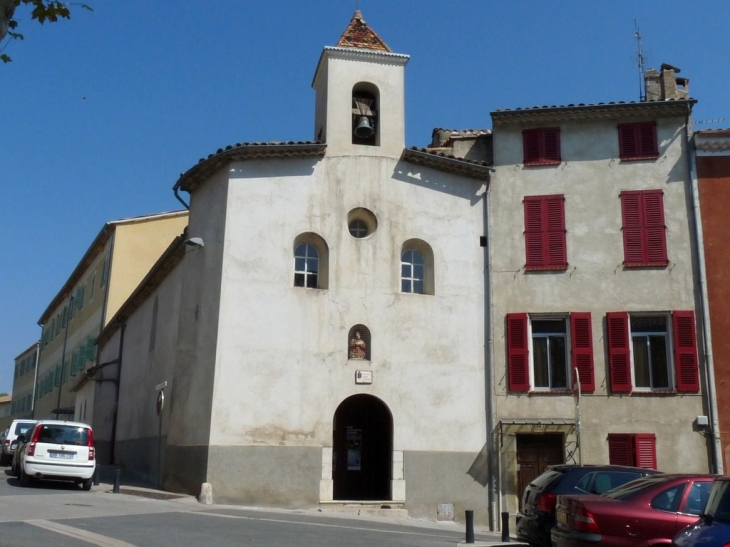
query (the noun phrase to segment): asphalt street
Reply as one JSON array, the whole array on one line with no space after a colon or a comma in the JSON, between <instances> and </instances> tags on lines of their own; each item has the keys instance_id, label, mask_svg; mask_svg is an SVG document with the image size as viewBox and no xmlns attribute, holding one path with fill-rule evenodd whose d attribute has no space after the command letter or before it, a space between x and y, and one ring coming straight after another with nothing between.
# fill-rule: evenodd
<instances>
[{"instance_id":1,"label":"asphalt street","mask_svg":"<svg viewBox=\"0 0 730 547\"><path fill-rule=\"evenodd\" d=\"M103 482L87 493L71 483L42 482L23 489L15 478L0 470L0 547L43 546L74 547L94 545L108 547L177 547L189 545L241 546L278 545L350 547L383 546L453 546L465 540L463 525L450 522L324 514L317 511L277 511L246 507L200 504L194 497L184 496L168 499L156 499L164 494L151 489L122 486L121 493L113 494L113 484ZM499 541L500 535L476 529L475 539L479 542Z\"/></svg>"}]
</instances>

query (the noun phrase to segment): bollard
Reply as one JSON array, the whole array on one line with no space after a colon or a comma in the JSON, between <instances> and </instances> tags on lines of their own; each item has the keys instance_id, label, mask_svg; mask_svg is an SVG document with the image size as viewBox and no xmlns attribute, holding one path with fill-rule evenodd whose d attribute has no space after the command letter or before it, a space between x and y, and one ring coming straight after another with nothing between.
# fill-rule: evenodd
<instances>
[{"instance_id":1,"label":"bollard","mask_svg":"<svg viewBox=\"0 0 730 547\"><path fill-rule=\"evenodd\" d=\"M93 479L93 483L96 487L97 486L100 484L99 480L99 476L100 472L98 467L96 467L94 472Z\"/></svg>"},{"instance_id":2,"label":"bollard","mask_svg":"<svg viewBox=\"0 0 730 547\"><path fill-rule=\"evenodd\" d=\"M466 536L465 543L470 544L474 544L474 538L473 515L473 510L465 510L466 524Z\"/></svg>"},{"instance_id":3,"label":"bollard","mask_svg":"<svg viewBox=\"0 0 730 547\"><path fill-rule=\"evenodd\" d=\"M502 534L501 538L502 542L510 542L509 529L509 512L502 512L501 514L502 530Z\"/></svg>"},{"instance_id":4,"label":"bollard","mask_svg":"<svg viewBox=\"0 0 730 547\"><path fill-rule=\"evenodd\" d=\"M121 469L116 469L115 472L114 484L113 489L113 493L120 493L120 489Z\"/></svg>"}]
</instances>

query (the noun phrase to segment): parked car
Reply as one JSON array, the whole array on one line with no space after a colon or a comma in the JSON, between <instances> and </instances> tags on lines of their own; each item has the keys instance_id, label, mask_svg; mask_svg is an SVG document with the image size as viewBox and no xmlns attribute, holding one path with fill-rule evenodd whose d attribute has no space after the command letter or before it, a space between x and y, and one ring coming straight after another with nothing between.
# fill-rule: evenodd
<instances>
[{"instance_id":1,"label":"parked car","mask_svg":"<svg viewBox=\"0 0 730 547\"><path fill-rule=\"evenodd\" d=\"M17 444L17 436L24 434L36 423L34 420L29 420L14 420L9 427L5 438L2 444L2 453L0 457L0 464L7 465L12 461L14 452Z\"/></svg>"},{"instance_id":2,"label":"parked car","mask_svg":"<svg viewBox=\"0 0 730 547\"><path fill-rule=\"evenodd\" d=\"M570 465L565 464L550 466L526 487L523 495L521 508L516 519L516 535L519 540L535 545L551 547L550 530L555 524L555 507L558 495L587 493L599 494L644 476L659 474L655 470L633 467L610 465Z\"/></svg>"},{"instance_id":3,"label":"parked car","mask_svg":"<svg viewBox=\"0 0 730 547\"><path fill-rule=\"evenodd\" d=\"M53 420L41 420L36 423L32 430L24 439L17 456L14 469L20 480L21 486L28 486L32 479L43 480L47 479L72 481L83 486L83 490L90 490L96 463L92 428L84 423Z\"/></svg>"},{"instance_id":4,"label":"parked car","mask_svg":"<svg viewBox=\"0 0 730 547\"><path fill-rule=\"evenodd\" d=\"M707 503L698 521L680 531L674 538L672 543L673 547L722 547L730 543L730 476L717 477L713 483Z\"/></svg>"},{"instance_id":5,"label":"parked car","mask_svg":"<svg viewBox=\"0 0 730 547\"><path fill-rule=\"evenodd\" d=\"M708 498L715 476L695 474L668 474L641 478L614 489L601 495L559 495L556 507L556 526L551 530L552 547L585 547L594 545L631 547L663 543L668 544L677 532L686 526L698 520Z\"/></svg>"}]
</instances>

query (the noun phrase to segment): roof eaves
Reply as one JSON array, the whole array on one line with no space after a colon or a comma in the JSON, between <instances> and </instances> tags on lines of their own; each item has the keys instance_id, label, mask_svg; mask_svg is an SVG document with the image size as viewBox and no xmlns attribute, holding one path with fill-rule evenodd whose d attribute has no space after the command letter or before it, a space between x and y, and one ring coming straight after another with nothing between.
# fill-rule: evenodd
<instances>
[{"instance_id":1,"label":"roof eaves","mask_svg":"<svg viewBox=\"0 0 730 547\"><path fill-rule=\"evenodd\" d=\"M424 148L414 147L404 149L402 158L411 163L462 176L479 180L488 180L491 167L487 162L481 162L459 158L439 152L434 152Z\"/></svg>"},{"instance_id":2,"label":"roof eaves","mask_svg":"<svg viewBox=\"0 0 730 547\"><path fill-rule=\"evenodd\" d=\"M659 115L669 116L686 114L698 100L695 99L676 99L663 101L627 102L622 101L605 103L556 105L546 106L548 105L511 109L499 109L490 113L494 125L504 123L535 120L592 119L613 119L620 116L639 115Z\"/></svg>"},{"instance_id":3,"label":"roof eaves","mask_svg":"<svg viewBox=\"0 0 730 547\"><path fill-rule=\"evenodd\" d=\"M198 163L180 176L173 189L181 189L189 193L195 190L200 183L209 178L220 169L233 162L257 159L286 158L323 157L326 149L326 144L318 142L304 141L288 142L250 143L239 143L222 148L205 158L200 159Z\"/></svg>"}]
</instances>

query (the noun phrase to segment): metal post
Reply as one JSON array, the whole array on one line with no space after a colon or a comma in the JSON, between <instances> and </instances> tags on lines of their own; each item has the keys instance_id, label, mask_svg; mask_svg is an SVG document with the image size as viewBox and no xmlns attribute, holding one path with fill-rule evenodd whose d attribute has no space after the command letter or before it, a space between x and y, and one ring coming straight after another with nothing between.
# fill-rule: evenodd
<instances>
[{"instance_id":1,"label":"metal post","mask_svg":"<svg viewBox=\"0 0 730 547\"><path fill-rule=\"evenodd\" d=\"M468 544L474 544L474 538L473 515L473 510L465 510L466 526L466 537L465 542Z\"/></svg>"},{"instance_id":2,"label":"metal post","mask_svg":"<svg viewBox=\"0 0 730 547\"><path fill-rule=\"evenodd\" d=\"M120 493L121 468L120 470L119 468L115 470L115 476L114 480L113 493Z\"/></svg>"},{"instance_id":3,"label":"metal post","mask_svg":"<svg viewBox=\"0 0 730 547\"><path fill-rule=\"evenodd\" d=\"M97 487L100 483L99 475L100 473L99 467L96 467L94 472L93 479L93 484Z\"/></svg>"},{"instance_id":4,"label":"metal post","mask_svg":"<svg viewBox=\"0 0 730 547\"><path fill-rule=\"evenodd\" d=\"M502 512L501 515L502 528L502 532L501 541L504 542L510 542L509 529L509 512Z\"/></svg>"}]
</instances>

